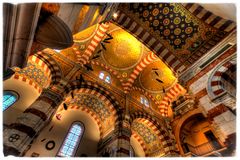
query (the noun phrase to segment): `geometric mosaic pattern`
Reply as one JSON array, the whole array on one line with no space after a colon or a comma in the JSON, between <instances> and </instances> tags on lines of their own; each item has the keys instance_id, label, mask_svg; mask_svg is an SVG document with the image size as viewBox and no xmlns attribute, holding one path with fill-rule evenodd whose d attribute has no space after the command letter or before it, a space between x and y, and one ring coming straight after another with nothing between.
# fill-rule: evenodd
<instances>
[{"instance_id":1,"label":"geometric mosaic pattern","mask_svg":"<svg viewBox=\"0 0 240 160\"><path fill-rule=\"evenodd\" d=\"M67 103L69 105L75 105L82 106L86 107L90 109L98 115L99 115L99 118L103 121L110 116L111 116L111 112L105 106L104 102L100 101L97 97L93 95L85 94L82 93L74 96L76 97Z\"/></svg>"},{"instance_id":2,"label":"geometric mosaic pattern","mask_svg":"<svg viewBox=\"0 0 240 160\"><path fill-rule=\"evenodd\" d=\"M28 62L26 67L20 70L19 68L14 69L18 72L18 74L24 75L35 81L36 83L42 87L42 88L46 86L48 82L48 76L47 78L45 74L42 70L42 68L38 68L38 66L33 63L29 61L30 62Z\"/></svg>"},{"instance_id":3,"label":"geometric mosaic pattern","mask_svg":"<svg viewBox=\"0 0 240 160\"><path fill-rule=\"evenodd\" d=\"M156 135L155 137L154 133L152 133L150 129L142 123L136 122L135 121L132 125L132 129L138 133L144 140L144 141L148 144L156 140Z\"/></svg>"},{"instance_id":4,"label":"geometric mosaic pattern","mask_svg":"<svg viewBox=\"0 0 240 160\"><path fill-rule=\"evenodd\" d=\"M130 4L130 10L134 12L134 13L138 13L140 18L141 19L148 25L166 41L175 49L181 49L186 43L187 38L192 38L195 32L196 34L199 30L199 25L191 19L179 11L179 8L173 4L167 3L154 4L134 3L135 4Z\"/></svg>"},{"instance_id":5,"label":"geometric mosaic pattern","mask_svg":"<svg viewBox=\"0 0 240 160\"><path fill-rule=\"evenodd\" d=\"M213 36L213 34L217 31L211 27L206 25L197 19L187 12L185 8L181 4L171 3L161 3L157 4L151 3L137 3L133 4L130 4L129 10L138 15L140 20L147 26L153 30L153 34L161 39L161 43L171 51L177 54L188 54L192 52L206 40Z\"/></svg>"},{"instance_id":6,"label":"geometric mosaic pattern","mask_svg":"<svg viewBox=\"0 0 240 160\"><path fill-rule=\"evenodd\" d=\"M137 16L135 17L130 17L131 13L125 13L126 10L127 12L127 8L122 8L124 9L118 10L118 12L119 16L113 21L123 28L129 32L139 40L153 52L166 64L174 71L179 72L183 71L185 68L185 66L180 63L180 62L175 55L170 52L160 41L159 39L152 36L151 30L147 29L145 29L143 25L139 22Z\"/></svg>"},{"instance_id":7,"label":"geometric mosaic pattern","mask_svg":"<svg viewBox=\"0 0 240 160\"><path fill-rule=\"evenodd\" d=\"M134 123L134 120L138 118L144 119L148 121L146 121L147 126L148 126L154 131L157 136L163 147L163 150L165 154L170 153L175 153L175 143L172 139L168 130L165 122L161 122L155 118L151 115L148 114L144 112L143 112L138 111L131 114L130 115L132 123Z\"/></svg>"},{"instance_id":8,"label":"geometric mosaic pattern","mask_svg":"<svg viewBox=\"0 0 240 160\"><path fill-rule=\"evenodd\" d=\"M74 105L69 108L71 109L80 109L84 111L87 111L96 121L99 126L100 132L100 136L102 136L105 129L111 127L114 125L118 124L120 118L121 117L117 116L121 114L121 109L119 103L115 98L114 96L110 94L110 92L94 83L87 81L89 82L83 83L79 83L79 81L72 81L72 82L68 84L65 88L65 94L70 94L68 93L72 91L76 96L83 93L97 97L97 99L101 101L107 109L103 109L105 110L104 114L102 111L102 116L101 118L104 118L104 116L108 116L109 118L102 120L100 118L97 111L96 113L91 107ZM111 123L107 125L101 125L107 122ZM63 109L62 107L59 111L60 111L64 110Z\"/></svg>"}]
</instances>

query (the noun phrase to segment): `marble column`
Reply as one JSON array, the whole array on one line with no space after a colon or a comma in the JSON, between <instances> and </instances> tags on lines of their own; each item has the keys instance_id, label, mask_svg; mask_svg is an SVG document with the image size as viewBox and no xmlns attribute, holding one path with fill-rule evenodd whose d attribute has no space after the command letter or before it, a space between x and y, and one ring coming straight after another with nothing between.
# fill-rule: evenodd
<instances>
[{"instance_id":1,"label":"marble column","mask_svg":"<svg viewBox=\"0 0 240 160\"><path fill-rule=\"evenodd\" d=\"M23 155L26 151L31 143L36 137L43 128L47 125L49 121L55 113L58 107L64 98L59 94L49 89L44 89L43 91L37 100L31 105L17 118L16 122L12 123L9 127L4 130L3 137L4 146L3 147L5 156L11 155L16 156L23 156Z\"/></svg>"}]
</instances>

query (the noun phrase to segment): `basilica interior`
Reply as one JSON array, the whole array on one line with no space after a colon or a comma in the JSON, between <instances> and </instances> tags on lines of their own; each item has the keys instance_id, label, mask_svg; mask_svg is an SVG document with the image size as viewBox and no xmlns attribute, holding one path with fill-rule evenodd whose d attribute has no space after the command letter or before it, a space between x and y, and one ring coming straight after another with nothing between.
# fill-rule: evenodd
<instances>
[{"instance_id":1,"label":"basilica interior","mask_svg":"<svg viewBox=\"0 0 240 160\"><path fill-rule=\"evenodd\" d=\"M231 157L236 156L236 10L235 4L167 3L152 3L35 3L3 4L3 152L4 156L27 157Z\"/></svg>"}]
</instances>

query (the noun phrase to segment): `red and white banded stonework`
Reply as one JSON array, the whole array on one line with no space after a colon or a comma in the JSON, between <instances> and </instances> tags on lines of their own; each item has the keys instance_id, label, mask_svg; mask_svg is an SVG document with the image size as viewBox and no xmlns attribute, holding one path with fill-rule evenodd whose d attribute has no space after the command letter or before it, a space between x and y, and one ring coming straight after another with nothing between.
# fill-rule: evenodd
<instances>
[{"instance_id":1,"label":"red and white banded stonework","mask_svg":"<svg viewBox=\"0 0 240 160\"><path fill-rule=\"evenodd\" d=\"M211 12L207 10L200 5L195 3L182 3L183 6L188 10L195 16L211 26L212 26L221 30L222 31L230 32L231 31L235 28L236 28L236 23L232 22L234 21L224 19L221 17L215 15Z\"/></svg>"},{"instance_id":2,"label":"red and white banded stonework","mask_svg":"<svg viewBox=\"0 0 240 160\"><path fill-rule=\"evenodd\" d=\"M116 23L124 29L131 33L131 34L144 44L151 50L171 69L175 72L178 73L178 72L182 72L182 71L187 68L183 65L181 63L176 56L165 47L155 38L139 24L133 19L129 17L124 13L119 10L118 9L118 14L119 16L113 21Z\"/></svg>"},{"instance_id":3,"label":"red and white banded stonework","mask_svg":"<svg viewBox=\"0 0 240 160\"><path fill-rule=\"evenodd\" d=\"M41 93L42 89L42 87L41 87L35 82L33 82L35 81L26 76L19 74L16 72L13 77L14 79L19 80L30 85L31 86L35 89L36 89L38 93Z\"/></svg>"},{"instance_id":4,"label":"red and white banded stonework","mask_svg":"<svg viewBox=\"0 0 240 160\"><path fill-rule=\"evenodd\" d=\"M223 93L224 93L225 90L224 90L221 80L223 73L224 73L233 66L236 65L236 59L232 59L232 60L225 62L224 64L217 68L217 69L214 73L211 79L210 86L211 84L211 88L210 91L211 91L210 95L214 96L212 98L213 100L216 96L217 97Z\"/></svg>"},{"instance_id":5,"label":"red and white banded stonework","mask_svg":"<svg viewBox=\"0 0 240 160\"><path fill-rule=\"evenodd\" d=\"M150 115L144 112L138 111L139 112L135 112L130 115L132 123L135 119L140 118L146 120L147 124L156 132L158 137L159 137L161 142L163 145L164 150L165 154L170 153L175 151L175 142L172 140L171 135L172 133L169 132L166 126L167 126L165 122L163 121L158 120Z\"/></svg>"},{"instance_id":6,"label":"red and white banded stonework","mask_svg":"<svg viewBox=\"0 0 240 160\"><path fill-rule=\"evenodd\" d=\"M83 54L80 56L79 57L80 51L77 55L77 59L78 63L82 64L86 64L87 63L89 59L92 55L99 44L101 40L102 40L105 35L105 34L109 27L109 23L101 23L99 26L97 31L93 38L91 39L90 43L87 47Z\"/></svg>"},{"instance_id":7,"label":"red and white banded stonework","mask_svg":"<svg viewBox=\"0 0 240 160\"><path fill-rule=\"evenodd\" d=\"M122 85L124 89L124 92L127 93L130 91L133 84L135 80L135 78L136 80L141 71L143 71L144 68L148 66L147 65L151 64L150 63L158 58L153 52L151 52L143 59L142 59L140 63L135 67L133 71L130 75L127 81L128 82L123 83Z\"/></svg>"},{"instance_id":8,"label":"red and white banded stonework","mask_svg":"<svg viewBox=\"0 0 240 160\"><path fill-rule=\"evenodd\" d=\"M177 84L175 85L166 93L159 106L158 106L160 113L164 116L168 116L168 109L170 106L172 101L174 101L179 95L183 93L184 90L185 92L185 90L181 85Z\"/></svg>"}]
</instances>

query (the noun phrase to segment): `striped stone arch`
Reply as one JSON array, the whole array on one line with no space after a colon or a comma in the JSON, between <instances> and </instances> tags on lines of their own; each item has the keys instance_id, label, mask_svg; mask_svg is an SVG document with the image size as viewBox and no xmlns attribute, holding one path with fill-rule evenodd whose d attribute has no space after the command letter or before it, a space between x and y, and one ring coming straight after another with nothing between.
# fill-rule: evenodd
<instances>
[{"instance_id":1,"label":"striped stone arch","mask_svg":"<svg viewBox=\"0 0 240 160\"><path fill-rule=\"evenodd\" d=\"M69 106L68 110L72 110L81 111L86 113L91 117L92 117L97 124L100 132L100 136L101 138L103 134L103 130L102 125L100 118L95 114L97 113L95 113L89 109L85 107L81 106L77 106L73 105L74 106ZM57 112L56 116L59 115L61 115L61 113L63 110L63 108L62 108Z\"/></svg>"},{"instance_id":2,"label":"striped stone arch","mask_svg":"<svg viewBox=\"0 0 240 160\"><path fill-rule=\"evenodd\" d=\"M213 13L205 9L200 5L195 3L183 3L182 5L190 12L195 16L211 26L212 26L222 31L229 32L231 32L235 27L236 29L236 23L230 20L223 19L222 17L214 15Z\"/></svg>"},{"instance_id":3,"label":"striped stone arch","mask_svg":"<svg viewBox=\"0 0 240 160\"><path fill-rule=\"evenodd\" d=\"M208 94L212 100L220 96L226 92L226 91L223 87L223 85L221 81L222 76L227 70L236 65L236 57L232 57L232 58L224 62L215 69L210 76L208 83L208 90L207 88Z\"/></svg>"},{"instance_id":4,"label":"striped stone arch","mask_svg":"<svg viewBox=\"0 0 240 160\"><path fill-rule=\"evenodd\" d=\"M135 133L132 133L132 137L133 137L138 141L142 148L144 152L146 157L148 157L149 156L147 152L147 148L145 144L145 143L139 135Z\"/></svg>"},{"instance_id":5,"label":"striped stone arch","mask_svg":"<svg viewBox=\"0 0 240 160\"><path fill-rule=\"evenodd\" d=\"M150 100L153 102L154 102L155 105L158 105L159 103L152 95L145 90L141 88L133 86L131 90L134 91L138 91L144 95Z\"/></svg>"},{"instance_id":6,"label":"striped stone arch","mask_svg":"<svg viewBox=\"0 0 240 160\"><path fill-rule=\"evenodd\" d=\"M105 70L115 76L116 76L116 77L121 83L123 80L121 77L121 76L118 71L114 70L110 67L103 63L97 61L93 61L92 59L91 64L93 64L94 65L103 67Z\"/></svg>"},{"instance_id":7,"label":"striped stone arch","mask_svg":"<svg viewBox=\"0 0 240 160\"><path fill-rule=\"evenodd\" d=\"M34 57L36 57L34 60L35 63L40 63L41 61L44 62L45 66L46 64L49 70L50 70L51 80L50 85L58 84L60 81L62 77L62 75L63 75L59 65L58 64L51 56L43 51L41 52L36 52L38 53L34 54Z\"/></svg>"},{"instance_id":8,"label":"striped stone arch","mask_svg":"<svg viewBox=\"0 0 240 160\"><path fill-rule=\"evenodd\" d=\"M117 113L113 105L107 96L103 94L98 92L98 90L86 88L79 88L81 89L76 89L72 91L74 95L81 93L84 93L89 95L93 95L95 96L103 102L109 109L112 115L115 119L114 120L114 125L115 123L117 118ZM104 133L103 130L102 124L100 119L97 114L90 109L86 107L75 105L71 105L70 103L69 109L72 110L79 110L84 111L92 117L97 123L99 127L100 133L100 137L102 137ZM58 113L64 110L65 109L61 108Z\"/></svg>"},{"instance_id":9,"label":"striped stone arch","mask_svg":"<svg viewBox=\"0 0 240 160\"><path fill-rule=\"evenodd\" d=\"M122 112L123 108L121 107L119 103L113 95L108 91L105 88L93 83L94 82L84 82L80 83L80 82L76 80L67 84L64 89L65 93L64 91L65 95L66 95L72 91L79 90L79 91L83 91L86 93L92 94L97 96L98 97L108 105L112 107L114 112L114 115L116 115L116 119L115 124L118 124L121 118L121 117L117 116L122 114Z\"/></svg>"},{"instance_id":10,"label":"striped stone arch","mask_svg":"<svg viewBox=\"0 0 240 160\"><path fill-rule=\"evenodd\" d=\"M109 27L109 23L108 22L106 23L101 23L98 28L96 33L91 40L89 45L87 47L83 54L81 56L79 52L77 52L77 61L79 64L83 64L83 65L87 63L89 59L92 55L99 44L102 40Z\"/></svg>"},{"instance_id":11,"label":"striped stone arch","mask_svg":"<svg viewBox=\"0 0 240 160\"><path fill-rule=\"evenodd\" d=\"M134 121L136 120L138 122L142 123L146 125L153 131L156 136L158 140L156 141L161 140L162 143L162 137L160 133L159 135L159 130L157 128L152 122L147 119L143 118L135 118ZM133 131L133 135L131 135L135 137L133 138L136 138L142 147L145 153L146 158L147 157L151 156L151 157L155 157L157 155L156 154L155 152L155 156L154 155L153 156L151 152L149 153L147 145L145 143L143 138L139 135L134 132L136 131ZM159 154L161 151L162 150L159 150Z\"/></svg>"},{"instance_id":12,"label":"striped stone arch","mask_svg":"<svg viewBox=\"0 0 240 160\"><path fill-rule=\"evenodd\" d=\"M23 82L26 83L32 87L40 94L42 91L42 87L41 87L35 82L33 82L35 81L26 76L18 74L16 71L13 77L15 79Z\"/></svg>"},{"instance_id":13,"label":"striped stone arch","mask_svg":"<svg viewBox=\"0 0 240 160\"><path fill-rule=\"evenodd\" d=\"M126 15L126 14L119 10L117 12L119 16L115 19L114 18L113 23L119 26L124 29L128 32L130 33L145 45L159 57L170 69L176 73L181 72L186 68L185 66L181 64L181 63L176 56L165 47L162 45L160 41L155 38L139 24L134 20Z\"/></svg>"},{"instance_id":14,"label":"striped stone arch","mask_svg":"<svg viewBox=\"0 0 240 160\"><path fill-rule=\"evenodd\" d=\"M151 123L149 125L155 132L156 130L157 135L161 141L162 142L165 153L165 154L169 154L176 153L175 150L175 144L173 140L172 138L171 140L171 136L167 129L167 127L164 121L162 120L161 122L154 117L146 113L139 111L130 114L131 120L131 122L138 118L142 118L147 120Z\"/></svg>"},{"instance_id":15,"label":"striped stone arch","mask_svg":"<svg viewBox=\"0 0 240 160\"><path fill-rule=\"evenodd\" d=\"M132 86L133 86L135 79L137 79L137 78L140 73L141 72L142 72L144 68L152 62L157 59L157 56L152 52L150 52L145 58L141 60L141 61L134 69L130 75L127 81L128 82L123 83L122 85L124 89L124 92L127 93L130 91Z\"/></svg>"},{"instance_id":16,"label":"striped stone arch","mask_svg":"<svg viewBox=\"0 0 240 160\"><path fill-rule=\"evenodd\" d=\"M159 110L163 117L164 116L168 116L168 109L171 105L171 104L174 100L175 99L185 90L182 86L177 83L176 85L175 85L171 88L170 89L165 95L158 107Z\"/></svg>"},{"instance_id":17,"label":"striped stone arch","mask_svg":"<svg viewBox=\"0 0 240 160\"><path fill-rule=\"evenodd\" d=\"M41 68L42 71L45 76L46 76L47 80L45 84L39 84L34 77L32 77L26 74L22 73L22 70L26 69L28 67L26 67L23 69L21 69L17 67L13 68L15 70L15 74L14 74L13 78L21 81L25 83L26 83L31 86L39 92L37 93L41 93L43 88L47 88L51 83L52 82L52 78L55 79L56 75L55 77L54 73L52 77L52 73L56 72L50 69L48 62L52 60L45 60L43 58L39 58L38 54L41 54L40 51L39 53L32 55L28 57L28 63L31 63ZM58 72L57 70L59 70L59 67L51 67L53 68ZM56 64L56 62L51 62L52 64ZM57 75L61 75L61 73L57 73ZM46 59L46 57L44 58Z\"/></svg>"}]
</instances>

